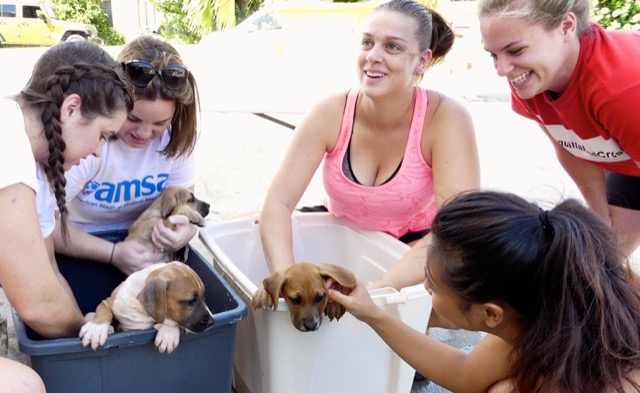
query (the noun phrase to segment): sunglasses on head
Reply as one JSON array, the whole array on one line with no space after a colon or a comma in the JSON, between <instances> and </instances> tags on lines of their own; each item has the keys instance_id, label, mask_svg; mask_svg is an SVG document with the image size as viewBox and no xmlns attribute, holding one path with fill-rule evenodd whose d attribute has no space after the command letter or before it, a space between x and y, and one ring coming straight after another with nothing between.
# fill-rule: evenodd
<instances>
[{"instance_id":1,"label":"sunglasses on head","mask_svg":"<svg viewBox=\"0 0 640 393\"><path fill-rule=\"evenodd\" d=\"M146 87L155 76L159 76L163 84L167 89L174 90L180 90L186 85L188 78L189 71L185 66L176 64L169 64L159 70L155 68L152 64L147 61L141 60L131 60L121 63L128 78L135 87Z\"/></svg>"}]
</instances>

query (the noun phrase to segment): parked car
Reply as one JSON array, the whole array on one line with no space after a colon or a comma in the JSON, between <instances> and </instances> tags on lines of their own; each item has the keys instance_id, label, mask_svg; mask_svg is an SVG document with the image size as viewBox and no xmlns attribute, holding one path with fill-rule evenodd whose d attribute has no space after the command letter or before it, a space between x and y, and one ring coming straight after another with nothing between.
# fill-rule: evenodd
<instances>
[{"instance_id":1,"label":"parked car","mask_svg":"<svg viewBox=\"0 0 640 393\"><path fill-rule=\"evenodd\" d=\"M9 46L51 46L61 42L80 40L86 40L101 45L105 44L103 39L99 38L96 27L88 24L60 20L56 18L51 8L46 3L42 3L36 0L0 0L0 47Z\"/></svg>"}]
</instances>

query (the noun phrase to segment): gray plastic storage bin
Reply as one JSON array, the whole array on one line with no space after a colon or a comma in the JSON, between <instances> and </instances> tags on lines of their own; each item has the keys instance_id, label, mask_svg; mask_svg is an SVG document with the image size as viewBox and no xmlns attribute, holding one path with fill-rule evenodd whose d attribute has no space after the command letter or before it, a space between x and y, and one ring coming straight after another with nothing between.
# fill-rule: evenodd
<instances>
[{"instance_id":1,"label":"gray plastic storage bin","mask_svg":"<svg viewBox=\"0 0 640 393\"><path fill-rule=\"evenodd\" d=\"M156 333L155 329L116 333L109 336L104 346L95 351L82 347L80 338L46 340L40 337L21 321L18 315L13 314L20 351L30 356L32 366L44 380L48 393L71 393L222 392L231 392L233 357L237 322L246 317L247 309L244 303L227 283L199 253L191 249L186 263L198 273L205 285L205 300L214 316L214 325L202 333L193 334L182 331L180 344L172 354L160 353L153 343ZM94 311L98 303L107 296L125 278L117 269L101 264L59 257L58 261L61 271L71 286L83 312ZM107 234L102 237L117 236L121 238L122 234Z\"/></svg>"}]
</instances>

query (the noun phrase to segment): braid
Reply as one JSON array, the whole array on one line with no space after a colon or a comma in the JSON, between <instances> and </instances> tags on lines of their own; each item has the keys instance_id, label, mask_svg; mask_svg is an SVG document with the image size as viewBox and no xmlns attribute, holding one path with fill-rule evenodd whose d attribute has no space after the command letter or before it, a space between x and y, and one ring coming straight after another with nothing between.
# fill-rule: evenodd
<instances>
[{"instance_id":1,"label":"braid","mask_svg":"<svg viewBox=\"0 0 640 393\"><path fill-rule=\"evenodd\" d=\"M45 135L48 142L48 166L45 170L54 193L61 218L61 227L63 235L67 236L67 222L66 193L65 189L66 183L64 166L65 160L63 155L66 145L63 139L60 121L60 109L74 83L83 80L91 80L100 82L100 88L104 91L103 96L112 97L123 91L128 91L128 87L115 70L100 64L77 63L73 65L67 65L58 67L53 75L46 80L45 87L45 95L46 99L43 103L41 117ZM71 89L83 97L83 101L92 101L91 92L79 87Z\"/></svg>"}]
</instances>

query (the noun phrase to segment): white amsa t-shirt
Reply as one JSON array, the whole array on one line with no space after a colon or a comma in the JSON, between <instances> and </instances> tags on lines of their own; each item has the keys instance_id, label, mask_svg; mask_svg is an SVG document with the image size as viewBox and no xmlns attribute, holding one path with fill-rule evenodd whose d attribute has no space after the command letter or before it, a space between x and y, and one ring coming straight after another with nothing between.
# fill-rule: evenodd
<instances>
[{"instance_id":1,"label":"white amsa t-shirt","mask_svg":"<svg viewBox=\"0 0 640 393\"><path fill-rule=\"evenodd\" d=\"M36 191L36 209L43 238L51 235L55 227L55 212L57 208L56 200L45 173L40 164L36 163L26 131L22 111L15 101L6 99L0 101L0 118L2 119L3 141L0 145L0 167L5 169L0 172L0 188L8 187L15 184L22 183Z\"/></svg>"},{"instance_id":2,"label":"white amsa t-shirt","mask_svg":"<svg viewBox=\"0 0 640 393\"><path fill-rule=\"evenodd\" d=\"M169 159L160 153L169 142L170 132L168 128L163 134L141 149L132 148L121 140L104 143L100 157L90 156L66 172L67 184L66 189L69 214L69 222L87 232L127 229L158 196L164 186L175 186L190 187L195 184L195 154Z\"/></svg>"}]
</instances>

